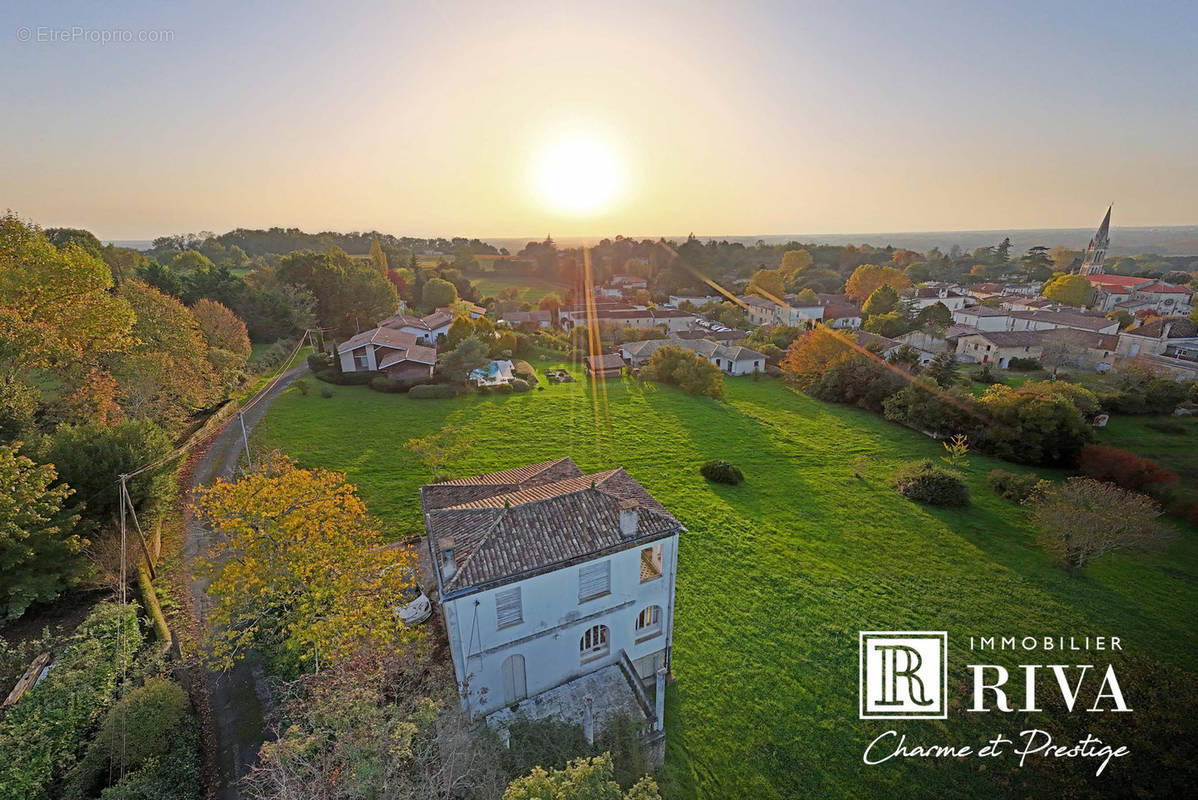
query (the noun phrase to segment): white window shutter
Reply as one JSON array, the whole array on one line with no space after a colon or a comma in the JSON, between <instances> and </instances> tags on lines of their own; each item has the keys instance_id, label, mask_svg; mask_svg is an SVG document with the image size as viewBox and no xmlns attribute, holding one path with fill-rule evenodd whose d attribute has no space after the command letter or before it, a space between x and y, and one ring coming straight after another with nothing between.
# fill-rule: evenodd
<instances>
[{"instance_id":1,"label":"white window shutter","mask_svg":"<svg viewBox=\"0 0 1198 800\"><path fill-rule=\"evenodd\" d=\"M580 568L579 577L579 600L582 601L610 593L610 561L606 561L585 565Z\"/></svg>"},{"instance_id":2,"label":"white window shutter","mask_svg":"<svg viewBox=\"0 0 1198 800\"><path fill-rule=\"evenodd\" d=\"M519 586L497 592L496 597L497 628L502 628L523 622L522 613L522 605L521 590Z\"/></svg>"}]
</instances>

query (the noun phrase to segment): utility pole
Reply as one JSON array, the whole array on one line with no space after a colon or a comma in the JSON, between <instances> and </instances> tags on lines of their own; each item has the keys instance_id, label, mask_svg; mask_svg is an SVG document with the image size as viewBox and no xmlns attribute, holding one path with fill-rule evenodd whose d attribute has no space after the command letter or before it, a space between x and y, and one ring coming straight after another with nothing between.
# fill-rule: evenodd
<instances>
[{"instance_id":1,"label":"utility pole","mask_svg":"<svg viewBox=\"0 0 1198 800\"><path fill-rule=\"evenodd\" d=\"M239 409L238 414L247 461L247 471L252 471L252 460L248 443L248 438L244 420L244 412Z\"/></svg>"}]
</instances>

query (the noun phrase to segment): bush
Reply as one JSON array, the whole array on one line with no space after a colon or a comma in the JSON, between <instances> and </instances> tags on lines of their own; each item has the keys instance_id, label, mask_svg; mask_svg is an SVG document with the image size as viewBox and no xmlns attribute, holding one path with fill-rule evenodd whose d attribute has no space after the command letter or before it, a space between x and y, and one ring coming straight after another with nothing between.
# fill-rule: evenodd
<instances>
[{"instance_id":1,"label":"bush","mask_svg":"<svg viewBox=\"0 0 1198 800\"><path fill-rule=\"evenodd\" d=\"M520 393L528 392L531 388L528 382L521 378L514 378L510 385L513 392Z\"/></svg>"},{"instance_id":2,"label":"bush","mask_svg":"<svg viewBox=\"0 0 1198 800\"><path fill-rule=\"evenodd\" d=\"M515 375L526 382L531 386L537 385L538 381L535 369L526 361L522 360L517 360L513 362L513 371Z\"/></svg>"},{"instance_id":3,"label":"bush","mask_svg":"<svg viewBox=\"0 0 1198 800\"><path fill-rule=\"evenodd\" d=\"M307 396L309 392L309 385L305 379L299 379L294 382L295 387L301 396Z\"/></svg>"},{"instance_id":4,"label":"bush","mask_svg":"<svg viewBox=\"0 0 1198 800\"><path fill-rule=\"evenodd\" d=\"M713 364L697 354L679 347L668 345L660 348L653 354L648 364L642 371L644 378L674 385L689 394L719 399L723 397L725 390L723 372Z\"/></svg>"},{"instance_id":5,"label":"bush","mask_svg":"<svg viewBox=\"0 0 1198 800\"><path fill-rule=\"evenodd\" d=\"M334 398L334 391L326 386L321 388L321 396L326 399Z\"/></svg>"},{"instance_id":6,"label":"bush","mask_svg":"<svg viewBox=\"0 0 1198 800\"><path fill-rule=\"evenodd\" d=\"M1047 382L1034 382L1015 389L1001 384L990 386L978 401L989 419L983 449L1001 458L1018 463L1053 465L1066 465L1075 463L1081 448L1094 439L1094 432L1079 404L1087 408L1096 403L1093 394L1083 389L1069 385L1056 386Z\"/></svg>"},{"instance_id":7,"label":"bush","mask_svg":"<svg viewBox=\"0 0 1198 800\"><path fill-rule=\"evenodd\" d=\"M1157 503L1145 495L1128 491L1112 484L1081 477L1074 477L1034 498L1030 505L1032 521L1040 528L1040 541L1063 565L1080 568L1109 551L1128 547L1160 544L1169 538L1169 531L1157 521L1162 511Z\"/></svg>"},{"instance_id":8,"label":"bush","mask_svg":"<svg viewBox=\"0 0 1198 800\"><path fill-rule=\"evenodd\" d=\"M895 484L900 493L912 500L937 506L960 506L969 504L968 490L959 472L936 466L930 459L925 459L909 463L900 468L896 475Z\"/></svg>"},{"instance_id":9,"label":"bush","mask_svg":"<svg viewBox=\"0 0 1198 800\"><path fill-rule=\"evenodd\" d=\"M744 479L743 473L736 467L724 459L705 462L700 468L700 473L709 481L730 485L740 484Z\"/></svg>"},{"instance_id":10,"label":"bush","mask_svg":"<svg viewBox=\"0 0 1198 800\"><path fill-rule=\"evenodd\" d=\"M1049 486L1050 482L1040 479L1037 475L1015 473L1000 469L994 469L989 473L988 482L991 489L1009 501L1020 504L1024 502L1038 492Z\"/></svg>"},{"instance_id":11,"label":"bush","mask_svg":"<svg viewBox=\"0 0 1198 800\"><path fill-rule=\"evenodd\" d=\"M310 370L314 373L318 373L333 368L331 356L325 353L314 353L307 356L307 363Z\"/></svg>"},{"instance_id":12,"label":"bush","mask_svg":"<svg viewBox=\"0 0 1198 800\"><path fill-rule=\"evenodd\" d=\"M1016 371L1033 371L1042 369L1042 364L1038 359L1032 358L1027 358L1011 357L1008 362L1008 369Z\"/></svg>"},{"instance_id":13,"label":"bush","mask_svg":"<svg viewBox=\"0 0 1198 800\"><path fill-rule=\"evenodd\" d=\"M900 391L904 387L906 380L884 365L872 360L855 358L830 367L806 390L813 396L822 400L853 405L877 412L882 410L886 399Z\"/></svg>"},{"instance_id":14,"label":"bush","mask_svg":"<svg viewBox=\"0 0 1198 800\"><path fill-rule=\"evenodd\" d=\"M371 379L369 386L372 390L385 393L398 393L406 391L412 387L406 385L401 381L382 376Z\"/></svg>"},{"instance_id":15,"label":"bush","mask_svg":"<svg viewBox=\"0 0 1198 800\"><path fill-rule=\"evenodd\" d=\"M449 384L424 384L413 386L408 393L409 397L416 399L446 399L456 397L459 393L457 388Z\"/></svg>"},{"instance_id":16,"label":"bush","mask_svg":"<svg viewBox=\"0 0 1198 800\"><path fill-rule=\"evenodd\" d=\"M1082 449L1078 463L1079 472L1094 479L1110 483L1135 492L1153 492L1168 484L1176 483L1179 479L1178 475L1165 469L1155 462L1122 449L1101 445L1087 445Z\"/></svg>"},{"instance_id":17,"label":"bush","mask_svg":"<svg viewBox=\"0 0 1198 800\"><path fill-rule=\"evenodd\" d=\"M1188 433L1188 429L1182 424L1168 420L1161 420L1159 421L1152 421L1145 423L1145 427L1163 433L1174 435L1183 435Z\"/></svg>"}]
</instances>

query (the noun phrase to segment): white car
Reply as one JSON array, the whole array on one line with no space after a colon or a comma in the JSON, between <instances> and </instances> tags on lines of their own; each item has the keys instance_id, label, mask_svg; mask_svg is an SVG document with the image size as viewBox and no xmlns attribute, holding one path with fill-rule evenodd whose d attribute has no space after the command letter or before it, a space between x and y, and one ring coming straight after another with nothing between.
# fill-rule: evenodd
<instances>
[{"instance_id":1,"label":"white car","mask_svg":"<svg viewBox=\"0 0 1198 800\"><path fill-rule=\"evenodd\" d=\"M411 585L409 590L405 593L404 604L395 608L395 614L405 626L415 626L427 620L431 615L432 611L431 602L422 590L412 573L405 572L404 577L410 581Z\"/></svg>"}]
</instances>

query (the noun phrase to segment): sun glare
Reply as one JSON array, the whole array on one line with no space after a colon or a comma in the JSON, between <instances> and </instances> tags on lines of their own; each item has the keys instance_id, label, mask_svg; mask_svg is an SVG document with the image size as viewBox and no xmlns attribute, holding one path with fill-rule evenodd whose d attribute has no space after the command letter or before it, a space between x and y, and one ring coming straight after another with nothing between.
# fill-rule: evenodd
<instances>
[{"instance_id":1,"label":"sun glare","mask_svg":"<svg viewBox=\"0 0 1198 800\"><path fill-rule=\"evenodd\" d=\"M553 142L543 150L536 165L536 186L542 200L555 212L575 216L584 216L606 210L616 199L624 184L623 167L615 151L606 143L590 135L572 135Z\"/></svg>"}]
</instances>

